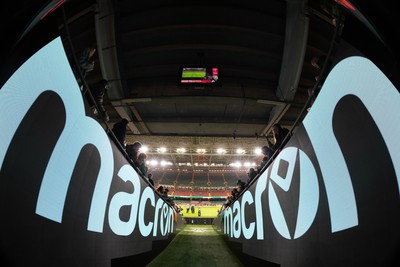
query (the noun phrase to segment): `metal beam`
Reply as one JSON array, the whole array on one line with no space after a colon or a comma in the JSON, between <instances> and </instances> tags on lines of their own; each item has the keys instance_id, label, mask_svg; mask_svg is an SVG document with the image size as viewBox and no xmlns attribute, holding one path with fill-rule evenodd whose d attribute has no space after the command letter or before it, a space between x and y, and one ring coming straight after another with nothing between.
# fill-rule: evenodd
<instances>
[{"instance_id":1,"label":"metal beam","mask_svg":"<svg viewBox=\"0 0 400 267\"><path fill-rule=\"evenodd\" d=\"M309 19L306 13L306 6L307 0L288 0L287 3L286 29L285 38L284 50L278 86L276 93L279 100L286 101L293 101L298 85L302 70L308 37Z\"/></svg>"},{"instance_id":2,"label":"metal beam","mask_svg":"<svg viewBox=\"0 0 400 267\"><path fill-rule=\"evenodd\" d=\"M97 0L97 12L95 16L95 23L98 55L103 78L109 81L111 87L107 92L108 97L113 104L113 100L119 100L125 98L119 66L115 36L115 32L114 13L111 0ZM113 107L122 118L129 118L130 122L127 127L135 134L141 134L140 130L133 124L132 113L135 117L139 113L131 112L127 112L126 107ZM144 125L144 123L140 116L135 118ZM129 111L136 110L132 103ZM143 126L146 132L147 127ZM147 133L149 133L147 129Z\"/></svg>"}]
</instances>

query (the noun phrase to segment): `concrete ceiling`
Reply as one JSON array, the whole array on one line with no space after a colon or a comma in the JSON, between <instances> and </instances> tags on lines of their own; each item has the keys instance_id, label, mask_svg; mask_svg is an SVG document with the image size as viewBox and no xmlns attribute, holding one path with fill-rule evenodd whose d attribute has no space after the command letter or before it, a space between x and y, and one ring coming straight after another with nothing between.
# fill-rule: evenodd
<instances>
[{"instance_id":1,"label":"concrete ceiling","mask_svg":"<svg viewBox=\"0 0 400 267\"><path fill-rule=\"evenodd\" d=\"M232 151L239 147L249 151L266 143L265 137L269 136L273 124L277 123L294 130L304 117L311 103L309 94L315 87L315 77L321 73L311 65L311 57L331 54L334 60L334 53L347 42L373 57L379 65L385 58L380 52L398 47L400 34L391 34L396 18L390 15L390 1L351 1L357 8L352 15L335 1L325 0L211 1L191 2L185 1L69 0L59 2L62 8L55 9L42 23L37 11L44 6L57 6L57 1L20 1L9 7L8 14L0 24L4 39L4 53L8 53L21 37L28 38L30 31L39 31L42 39L33 39L26 51L37 49L56 34L61 36L72 67L76 64L73 56L92 44L96 46L95 69L87 74L86 81L89 87L104 78L110 81L111 87L105 96L104 105L110 117L108 122L98 119L105 128L109 128L123 117L129 119L128 143L137 140L154 147L168 142L172 148L185 146L189 151L186 156L170 151L170 160L176 163L180 160L187 162L196 157L195 149L201 145L210 152L209 158L201 158L205 162L222 157L212 152L217 146L224 146ZM196 66L219 67L220 84L215 86L190 86L178 84L180 66ZM1 70L2 83L23 58L12 53L1 55L5 60ZM225 157L225 166L238 157L229 151ZM393 72L392 81L398 83L398 72ZM365 11L369 14L368 18L375 19L373 24L366 20ZM256 161L259 156L249 152ZM47 27L51 21L57 27ZM157 157L155 150L149 152ZM14 27L8 27L11 20ZM383 44L384 49L376 49ZM399 59L399 52L394 58Z\"/></svg>"},{"instance_id":2,"label":"concrete ceiling","mask_svg":"<svg viewBox=\"0 0 400 267\"><path fill-rule=\"evenodd\" d=\"M312 7L304 1L295 0L289 1L276 0L266 1L205 1L192 3L177 1L117 1L101 0L90 4L74 6L67 10L69 38L76 52L93 43L97 45L95 70L87 75L88 86L102 78L109 80L112 86L108 91L105 105L110 117L109 125L124 117L131 121L129 134L159 136L189 136L244 137L267 136L273 123L279 123L289 128L293 127L296 120L304 116L301 112L309 96L307 91L313 87L318 70L311 67L311 56L327 54L334 31L331 15L323 11L319 5ZM180 66L210 66L219 68L221 84L216 86L190 86L178 84Z\"/></svg>"}]
</instances>

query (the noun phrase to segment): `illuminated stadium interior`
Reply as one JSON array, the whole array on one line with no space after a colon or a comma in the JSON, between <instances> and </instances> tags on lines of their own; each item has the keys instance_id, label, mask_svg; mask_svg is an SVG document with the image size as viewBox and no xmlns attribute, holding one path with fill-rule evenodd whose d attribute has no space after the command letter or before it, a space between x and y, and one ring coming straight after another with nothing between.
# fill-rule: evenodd
<instances>
[{"instance_id":1,"label":"illuminated stadium interior","mask_svg":"<svg viewBox=\"0 0 400 267\"><path fill-rule=\"evenodd\" d=\"M0 20L3 48L0 53L0 199L3 220L0 225L5 233L0 246L1 266L131 266L140 262L147 266L160 266L158 259L148 265L158 254L177 266L199 265L276 266L398 266L400 231L400 154L397 137L400 130L400 30L394 1L322 0L212 1L191 2L183 1L81 0L23 1L10 3ZM145 163L154 180L153 188L111 131L113 124L127 119L126 145L141 142L140 152L147 154ZM259 169L265 161L261 148L274 141L273 127L276 123L289 130L283 146ZM188 258L178 241L188 244L201 244L203 251L194 249ZM99 101L94 92L105 79L109 85ZM231 197L240 180L249 183L236 197ZM95 52L83 64L82 56L89 47ZM179 244L175 251L164 250L172 240ZM259 170L254 179L248 179L251 168ZM156 190L160 187L168 188L166 197Z\"/></svg>"}]
</instances>

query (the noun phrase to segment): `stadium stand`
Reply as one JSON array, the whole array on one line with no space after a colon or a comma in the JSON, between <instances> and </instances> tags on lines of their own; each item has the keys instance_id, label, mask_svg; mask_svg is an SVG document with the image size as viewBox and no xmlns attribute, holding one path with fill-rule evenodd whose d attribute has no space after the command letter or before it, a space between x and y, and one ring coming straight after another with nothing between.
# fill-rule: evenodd
<instances>
[{"instance_id":1,"label":"stadium stand","mask_svg":"<svg viewBox=\"0 0 400 267\"><path fill-rule=\"evenodd\" d=\"M173 172L164 172L162 181L160 181L160 184L167 185L169 185L174 186L176 182L177 178L177 173Z\"/></svg>"},{"instance_id":2,"label":"stadium stand","mask_svg":"<svg viewBox=\"0 0 400 267\"><path fill-rule=\"evenodd\" d=\"M239 176L235 173L224 173L222 174L226 183L226 186L231 188L236 186L237 184L237 180L238 182Z\"/></svg>"},{"instance_id":3,"label":"stadium stand","mask_svg":"<svg viewBox=\"0 0 400 267\"><path fill-rule=\"evenodd\" d=\"M192 186L193 176L193 174L189 172L182 172L178 173L177 181L177 185L183 187L188 187Z\"/></svg>"},{"instance_id":4,"label":"stadium stand","mask_svg":"<svg viewBox=\"0 0 400 267\"><path fill-rule=\"evenodd\" d=\"M210 186L213 187L225 187L224 179L221 173L211 173L209 174Z\"/></svg>"},{"instance_id":5,"label":"stadium stand","mask_svg":"<svg viewBox=\"0 0 400 267\"><path fill-rule=\"evenodd\" d=\"M194 185L197 187L208 187L209 185L208 174L203 172L199 172L201 173L194 173Z\"/></svg>"}]
</instances>

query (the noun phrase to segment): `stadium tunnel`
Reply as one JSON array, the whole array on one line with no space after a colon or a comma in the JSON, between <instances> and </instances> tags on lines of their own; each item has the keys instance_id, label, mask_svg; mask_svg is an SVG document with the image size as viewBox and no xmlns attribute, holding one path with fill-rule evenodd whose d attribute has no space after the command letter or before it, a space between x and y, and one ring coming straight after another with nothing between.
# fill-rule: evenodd
<instances>
[{"instance_id":1,"label":"stadium tunnel","mask_svg":"<svg viewBox=\"0 0 400 267\"><path fill-rule=\"evenodd\" d=\"M237 13L243 3L232 3L186 6L177 1L172 4L142 3L134 7L125 1L25 1L13 3L1 23L3 42L0 83L0 190L3 233L0 246L2 266L127 266L141 262L147 264L171 245L171 241L189 225L211 225L240 259L243 265L262 266L395 266L399 264L400 216L400 153L397 135L400 131L399 54L398 28L384 25L397 25L395 10L388 1L273 1L269 22L276 22L267 34L260 25L235 24L220 12L210 12L211 23L194 26L178 20L173 27L157 25L173 10L195 12L182 17L197 19L206 9ZM175 182L189 173L187 187L192 188L197 173L208 173L202 184L209 196L192 195L193 189L176 198L160 195L133 163L124 147L111 132L111 124L124 117L129 117L127 141L140 140L163 144L172 139L176 146L187 139L195 147L204 140L238 143L265 143L270 136L272 125L278 122L290 128L290 137L234 201L225 206L226 192L212 194L213 175L220 175L220 187L227 188L228 174L232 173L235 181L241 176L227 165L239 157L260 159L257 155L178 153L167 152L175 169ZM165 71L168 66L177 66L174 55L190 62L183 54L196 50L195 63L209 55L222 65L220 76L224 83L215 85L221 92L197 84L183 89L176 83L178 72ZM80 73L80 84L74 71L78 64L75 48L89 44L89 40L97 40L99 64L87 78ZM94 113L85 95L100 76L113 82L104 103L109 119ZM307 24L316 16L324 19L331 30L328 40L322 45L309 35L311 42L306 44L305 34L323 24ZM203 212L190 214L176 210L176 200L184 206L198 198L213 205L212 215L206 216L206 206L196 202ZM113 28L103 6L118 8L114 22L118 45L105 46L110 37L100 25ZM206 29L226 33L225 37L208 34L219 41L208 45L189 32L200 33ZM172 45L167 42L151 48L149 43L162 35L169 41L183 33L183 39L194 41ZM319 73L314 71L308 59L315 54L328 56ZM71 33L73 23L79 20L79 14L88 14L97 19ZM244 13L257 16L252 23L262 18L268 6L262 5L258 11L248 7ZM154 27L129 29L124 15L134 16L136 24ZM268 48L247 45L270 36ZM243 44L227 32L244 32ZM294 47L303 52L295 60L290 52ZM203 164L178 165L194 158ZM213 172L212 160L220 160L219 170ZM157 21L145 20L148 13L161 19ZM160 167L161 176L167 181L167 171ZM228 56L239 52L237 59ZM167 63L160 65L158 56Z\"/></svg>"}]
</instances>

